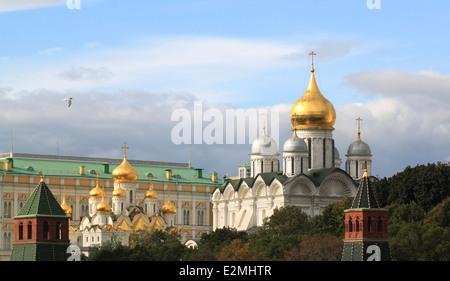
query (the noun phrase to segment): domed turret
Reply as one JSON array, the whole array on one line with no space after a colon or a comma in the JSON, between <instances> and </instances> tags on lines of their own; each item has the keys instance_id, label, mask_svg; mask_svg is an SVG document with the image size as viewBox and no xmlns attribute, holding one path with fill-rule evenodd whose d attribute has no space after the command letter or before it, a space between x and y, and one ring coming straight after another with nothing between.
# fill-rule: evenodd
<instances>
[{"instance_id":1,"label":"domed turret","mask_svg":"<svg viewBox=\"0 0 450 281\"><path fill-rule=\"evenodd\" d=\"M101 197L105 195L105 193L103 189L99 187L98 178L99 176L97 172L97 176L96 185L89 193L89 195L91 199L96 198L103 198Z\"/></svg>"},{"instance_id":2,"label":"domed turret","mask_svg":"<svg viewBox=\"0 0 450 281\"><path fill-rule=\"evenodd\" d=\"M113 198L124 198L126 197L126 193L120 186L120 184L113 192L112 194Z\"/></svg>"},{"instance_id":3,"label":"domed turret","mask_svg":"<svg viewBox=\"0 0 450 281\"><path fill-rule=\"evenodd\" d=\"M148 191L146 193L145 191L144 198L145 199L157 199L158 197L156 192L150 187Z\"/></svg>"},{"instance_id":4,"label":"domed turret","mask_svg":"<svg viewBox=\"0 0 450 281\"><path fill-rule=\"evenodd\" d=\"M351 144L348 148L346 156L347 156L346 165L346 170L349 175L354 179L358 179L362 177L365 170L367 170L370 175L371 171L371 165L372 161L371 159L372 155L369 145L361 140L360 122L362 119L358 117L356 120L358 121L358 137L356 141Z\"/></svg>"},{"instance_id":5,"label":"domed turret","mask_svg":"<svg viewBox=\"0 0 450 281\"><path fill-rule=\"evenodd\" d=\"M121 164L113 170L112 174L112 178L113 178L115 182L124 182L122 183L136 182L138 178L138 173L136 169L127 161L126 150L129 147L126 147L126 142L124 147L123 147L125 150L124 154L124 158Z\"/></svg>"},{"instance_id":6,"label":"domed turret","mask_svg":"<svg viewBox=\"0 0 450 281\"><path fill-rule=\"evenodd\" d=\"M109 213L111 210L111 208L109 204L104 200L105 196L104 197L103 195L102 200L96 207L97 212L102 213Z\"/></svg>"},{"instance_id":7,"label":"domed turret","mask_svg":"<svg viewBox=\"0 0 450 281\"><path fill-rule=\"evenodd\" d=\"M303 139L300 138L299 139L294 130L294 134L293 137L288 139L284 144L283 148L283 152L307 152L308 149L306 143Z\"/></svg>"},{"instance_id":8,"label":"domed turret","mask_svg":"<svg viewBox=\"0 0 450 281\"><path fill-rule=\"evenodd\" d=\"M314 75L314 67L311 71L311 76L308 88L301 98L296 101L292 107L291 112L291 122L293 126L293 129L334 129L333 126L336 120L336 115L335 110L331 102L322 95L317 86Z\"/></svg>"},{"instance_id":9,"label":"domed turret","mask_svg":"<svg viewBox=\"0 0 450 281\"><path fill-rule=\"evenodd\" d=\"M65 199L65 195L64 193L63 200L63 201L60 206L61 206L61 207L66 214L66 215L71 217L72 213L72 208L66 203Z\"/></svg>"},{"instance_id":10,"label":"domed turret","mask_svg":"<svg viewBox=\"0 0 450 281\"><path fill-rule=\"evenodd\" d=\"M176 208L174 204L170 201L170 193L169 193L167 202L163 206L161 209L161 211L164 215L168 214L169 215L175 215L176 213Z\"/></svg>"}]
</instances>

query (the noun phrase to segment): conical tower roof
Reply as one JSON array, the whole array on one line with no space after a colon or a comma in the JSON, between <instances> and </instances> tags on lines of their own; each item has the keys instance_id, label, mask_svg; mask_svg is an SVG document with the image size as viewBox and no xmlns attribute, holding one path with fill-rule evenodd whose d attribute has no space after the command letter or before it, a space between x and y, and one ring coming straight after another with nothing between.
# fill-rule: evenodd
<instances>
[{"instance_id":1,"label":"conical tower roof","mask_svg":"<svg viewBox=\"0 0 450 281\"><path fill-rule=\"evenodd\" d=\"M374 191L371 185L368 174L366 170L360 182L357 193L355 197L352 205L352 209L369 208L381 208L381 206L378 201Z\"/></svg>"},{"instance_id":2,"label":"conical tower roof","mask_svg":"<svg viewBox=\"0 0 450 281\"><path fill-rule=\"evenodd\" d=\"M43 177L41 177L41 180L16 217L41 216L57 216L68 217L44 181Z\"/></svg>"}]
</instances>

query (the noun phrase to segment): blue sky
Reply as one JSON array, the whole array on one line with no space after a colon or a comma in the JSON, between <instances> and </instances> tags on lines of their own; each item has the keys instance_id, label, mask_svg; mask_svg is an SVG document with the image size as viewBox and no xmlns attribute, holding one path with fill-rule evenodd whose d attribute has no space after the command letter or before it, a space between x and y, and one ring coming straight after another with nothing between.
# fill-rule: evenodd
<instances>
[{"instance_id":1,"label":"blue sky","mask_svg":"<svg viewBox=\"0 0 450 281\"><path fill-rule=\"evenodd\" d=\"M275 107L280 110L280 147L290 133L289 107L303 94L309 80L310 60L308 53L313 50L318 54L315 59L316 77L321 92L335 105L337 116L334 135L343 163L348 145L356 139L356 117L362 116L363 139L371 146L373 157L373 175L390 176L407 166L439 161L450 161L449 139L450 49L450 4L446 1L394 1L380 0L381 9L369 9L365 0L319 1L205 1L154 1L80 0L81 9L68 9L65 0L0 0L0 92L2 151L9 151L9 130L14 131L17 152L119 157L124 139L130 146L130 158L186 162L187 146L172 144L169 133L175 124L169 119L173 109L181 106L191 110L193 101L201 99L205 105L218 108L262 108ZM197 145L192 146L194 166L232 175L237 173L237 166L249 159L250 142L246 145ZM67 110L61 100L69 95L74 97L74 106ZM38 143L30 141L39 137L44 139Z\"/></svg>"}]
</instances>

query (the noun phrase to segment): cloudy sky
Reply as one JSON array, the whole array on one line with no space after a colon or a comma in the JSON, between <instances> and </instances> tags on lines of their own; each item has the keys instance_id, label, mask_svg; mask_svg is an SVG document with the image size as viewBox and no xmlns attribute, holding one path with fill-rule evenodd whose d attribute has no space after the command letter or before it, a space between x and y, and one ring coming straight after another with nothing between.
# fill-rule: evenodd
<instances>
[{"instance_id":1,"label":"cloudy sky","mask_svg":"<svg viewBox=\"0 0 450 281\"><path fill-rule=\"evenodd\" d=\"M226 110L254 110L259 113L265 110L279 112L279 123L271 129L278 132L279 146L292 134L289 115L292 104L303 94L309 81L311 63L308 52L315 51L316 80L321 91L335 106L337 118L333 135L343 162L348 147L357 137L357 116L362 118L362 140L370 145L373 156L372 174L389 177L410 165L450 161L450 32L450 3L446 0L417 1L403 0L392 1L380 0L380 9L364 0L323 1L289 0L269 1L239 0L133 0L129 1L109 0L0 0L0 151L10 152L10 130L14 131L14 152L121 158L124 140L129 145L129 159L181 162L188 162L189 144L174 144L172 133L179 123L171 114L181 109L192 114L192 143L194 137L194 104L201 102L203 113L213 110L225 114ZM247 139L245 144L226 143L226 131L222 130L224 144L192 144L192 166L204 168L206 173L217 171L220 175L237 175L237 167L248 160L252 140ZM214 121L204 117L200 132ZM62 99L73 96L73 103L70 109Z\"/></svg>"}]
</instances>

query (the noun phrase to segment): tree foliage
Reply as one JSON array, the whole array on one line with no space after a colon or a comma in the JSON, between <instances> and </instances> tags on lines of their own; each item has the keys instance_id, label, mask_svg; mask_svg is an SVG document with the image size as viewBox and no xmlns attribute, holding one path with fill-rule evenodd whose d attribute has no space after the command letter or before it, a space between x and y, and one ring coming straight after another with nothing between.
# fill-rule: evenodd
<instances>
[{"instance_id":1,"label":"tree foliage","mask_svg":"<svg viewBox=\"0 0 450 281\"><path fill-rule=\"evenodd\" d=\"M377 192L377 196L383 206L395 204L407 204L411 202L415 202L426 211L430 210L436 205L446 198L450 196L450 165L438 163L436 164L418 165L412 169L409 165L401 172L387 179L384 178L379 181L374 182L373 186Z\"/></svg>"}]
</instances>

